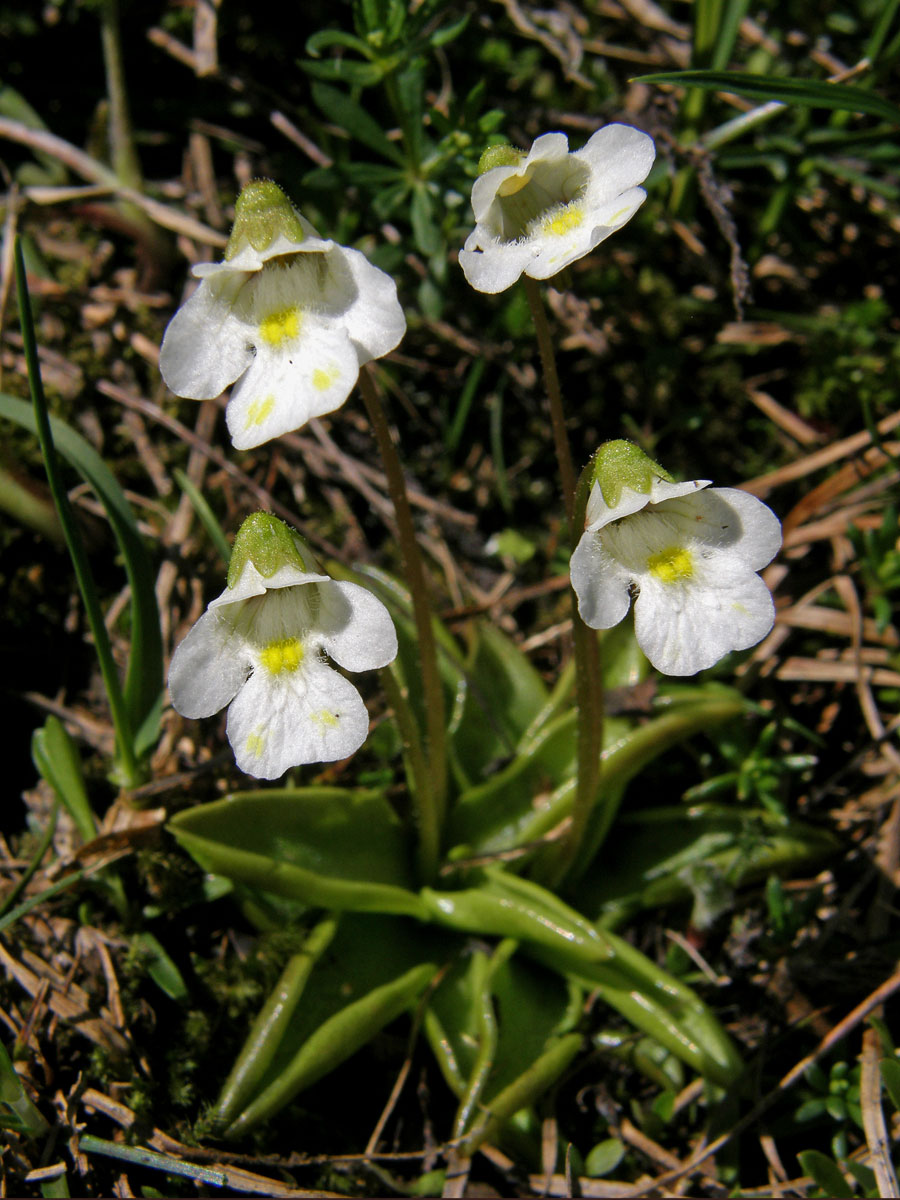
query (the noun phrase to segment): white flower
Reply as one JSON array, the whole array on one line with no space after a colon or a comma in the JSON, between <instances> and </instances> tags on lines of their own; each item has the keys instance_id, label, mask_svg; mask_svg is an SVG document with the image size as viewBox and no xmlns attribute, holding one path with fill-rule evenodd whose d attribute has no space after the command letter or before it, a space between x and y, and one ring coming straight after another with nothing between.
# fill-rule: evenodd
<instances>
[{"instance_id":1,"label":"white flower","mask_svg":"<svg viewBox=\"0 0 900 1200\"><path fill-rule=\"evenodd\" d=\"M407 327L394 282L357 251L321 238L272 182L248 184L237 201L235 225L221 264L198 264L192 272L203 281L170 322L160 350L160 371L174 393L192 399L212 399L237 380L225 412L234 447L246 450L304 425L310 418L335 410L345 401L357 380L360 366L393 350Z\"/></svg>"},{"instance_id":2,"label":"white flower","mask_svg":"<svg viewBox=\"0 0 900 1200\"><path fill-rule=\"evenodd\" d=\"M645 179L656 157L653 140L641 131L622 124L611 124L596 131L581 150L569 154L566 135L556 132L538 136L526 156L508 147L496 148L496 156L487 151L482 163L489 164L496 158L510 165L491 166L476 180L472 192L472 205L477 224L458 256L468 282L480 292L497 293L510 287L523 272L535 279L547 279L586 254L633 216L647 194L637 185Z\"/></svg>"},{"instance_id":3,"label":"white flower","mask_svg":"<svg viewBox=\"0 0 900 1200\"><path fill-rule=\"evenodd\" d=\"M757 572L769 563L781 545L781 523L766 505L746 492L728 488L706 490L710 481L668 482L656 476L646 492L623 486L611 507L605 502L599 481L593 484L587 508L586 529L570 561L571 578L582 618L591 628L612 628L626 616L634 593L635 638L652 664L665 675L691 675L712 665L730 651L747 649L768 634L774 622L774 601Z\"/></svg>"},{"instance_id":4,"label":"white flower","mask_svg":"<svg viewBox=\"0 0 900 1200\"><path fill-rule=\"evenodd\" d=\"M267 514L256 514L244 523L236 541L228 587L214 600L177 649L171 663L168 681L173 707L186 718L210 717L228 704L227 734L240 769L257 778L275 779L295 765L338 760L351 755L366 739L370 723L365 705L355 687L326 663L325 653L345 669L357 671L383 667L397 656L396 632L386 607L363 587L308 570L315 565L305 546L288 527ZM275 553L248 551L241 534L256 520L251 536L271 535Z\"/></svg>"}]
</instances>

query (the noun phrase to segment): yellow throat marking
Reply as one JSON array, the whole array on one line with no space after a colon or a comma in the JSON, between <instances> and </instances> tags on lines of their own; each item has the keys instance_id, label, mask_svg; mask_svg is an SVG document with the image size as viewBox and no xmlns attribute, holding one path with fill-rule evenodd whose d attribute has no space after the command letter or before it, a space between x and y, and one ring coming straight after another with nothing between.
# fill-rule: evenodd
<instances>
[{"instance_id":1,"label":"yellow throat marking","mask_svg":"<svg viewBox=\"0 0 900 1200\"><path fill-rule=\"evenodd\" d=\"M277 675L284 671L294 671L298 669L304 659L304 650L298 638L285 638L268 643L261 651L260 658L262 666L272 675Z\"/></svg>"},{"instance_id":2,"label":"yellow throat marking","mask_svg":"<svg viewBox=\"0 0 900 1200\"><path fill-rule=\"evenodd\" d=\"M689 551L683 547L673 546L651 556L648 560L648 568L655 577L665 584L672 584L691 578L694 572L693 560Z\"/></svg>"},{"instance_id":3,"label":"yellow throat marking","mask_svg":"<svg viewBox=\"0 0 900 1200\"><path fill-rule=\"evenodd\" d=\"M572 203L554 212L542 221L540 227L541 233L548 236L564 236L582 224L585 216L583 208L578 204Z\"/></svg>"},{"instance_id":4,"label":"yellow throat marking","mask_svg":"<svg viewBox=\"0 0 900 1200\"><path fill-rule=\"evenodd\" d=\"M299 334L301 325L301 315L298 306L292 306L269 313L259 324L259 334L261 339L272 347L278 348L289 342L296 340Z\"/></svg>"}]
</instances>

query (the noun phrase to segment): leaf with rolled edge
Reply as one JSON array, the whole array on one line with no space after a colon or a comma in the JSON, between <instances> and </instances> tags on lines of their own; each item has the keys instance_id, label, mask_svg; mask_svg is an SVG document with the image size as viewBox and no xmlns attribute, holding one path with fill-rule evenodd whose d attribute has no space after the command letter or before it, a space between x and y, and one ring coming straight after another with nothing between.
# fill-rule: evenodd
<instances>
[{"instance_id":1,"label":"leaf with rolled edge","mask_svg":"<svg viewBox=\"0 0 900 1200\"><path fill-rule=\"evenodd\" d=\"M786 821L762 809L744 809L709 804L705 805L675 805L644 810L622 817L617 826L615 853L599 857L595 869L586 871L578 886L579 903L608 928L639 910L689 899L692 894L684 873L697 863L718 871L731 887L766 877L770 872L821 861L837 850L838 842L829 832L798 821Z\"/></svg>"},{"instance_id":2,"label":"leaf with rolled edge","mask_svg":"<svg viewBox=\"0 0 900 1200\"><path fill-rule=\"evenodd\" d=\"M277 1048L267 1047L268 1066L254 1082L252 1093L227 1130L228 1137L237 1137L273 1115L299 1093L338 1066L375 1036L385 1025L412 1007L437 973L439 964L459 953L460 939L399 917L346 913L341 917L336 933L309 973L290 1020L280 1029Z\"/></svg>"},{"instance_id":3,"label":"leaf with rolled edge","mask_svg":"<svg viewBox=\"0 0 900 1200\"><path fill-rule=\"evenodd\" d=\"M514 754L519 742L546 704L548 695L546 685L525 654L495 626L478 622L474 627L472 643L466 664L465 685L458 694L456 709L450 723L451 764L460 787L467 788L484 778L492 764Z\"/></svg>"},{"instance_id":4,"label":"leaf with rolled edge","mask_svg":"<svg viewBox=\"0 0 900 1200\"><path fill-rule=\"evenodd\" d=\"M430 999L423 1023L429 1042L449 1084L461 1101L453 1127L453 1138L465 1136L470 1150L486 1136L497 1136L502 1144L523 1140L517 1131L503 1125L514 1113L534 1102L561 1075L581 1046L581 1036L571 1034L581 1015L582 994L555 974L516 954L517 942L507 938L490 955L478 948L449 968ZM539 1161L539 1136L526 1149Z\"/></svg>"},{"instance_id":5,"label":"leaf with rolled edge","mask_svg":"<svg viewBox=\"0 0 900 1200\"><path fill-rule=\"evenodd\" d=\"M848 111L875 116L896 125L900 123L900 108L868 89L852 85L746 73L737 71L685 70L650 74L637 77L632 82L656 84L668 84L734 93L761 101L779 101L787 105Z\"/></svg>"},{"instance_id":6,"label":"leaf with rolled edge","mask_svg":"<svg viewBox=\"0 0 900 1200\"><path fill-rule=\"evenodd\" d=\"M576 714L570 709L543 726L513 761L486 783L467 790L459 797L449 819L449 845L457 844L474 853L496 853L532 843L557 826L570 813L574 795ZM686 692L684 701L668 701L666 710L636 727L630 718L607 716L604 722L602 768L597 803L572 873L576 877L594 857L609 830L628 782L657 756L679 742L740 715L745 705L739 692L712 686Z\"/></svg>"},{"instance_id":7,"label":"leaf with rolled edge","mask_svg":"<svg viewBox=\"0 0 900 1200\"><path fill-rule=\"evenodd\" d=\"M316 907L422 916L425 908L411 889L410 856L406 831L381 793L323 787L238 793L221 800L180 812L169 822L169 830L205 870Z\"/></svg>"},{"instance_id":8,"label":"leaf with rolled edge","mask_svg":"<svg viewBox=\"0 0 900 1200\"><path fill-rule=\"evenodd\" d=\"M421 894L437 921L463 932L511 937L522 941L522 949L580 985L597 990L606 1003L701 1074L724 1086L733 1083L743 1068L730 1038L696 994L613 933L598 930L590 921L540 885L492 867L483 871L483 885L454 892L439 892L424 888Z\"/></svg>"},{"instance_id":9,"label":"leaf with rolled edge","mask_svg":"<svg viewBox=\"0 0 900 1200\"><path fill-rule=\"evenodd\" d=\"M163 660L160 621L155 589L156 578L133 512L121 488L101 458L84 438L63 421L51 416L50 424L57 453L68 462L91 487L103 505L122 555L131 594L131 648L123 691L126 708L134 731L139 730L157 706L163 689ZM0 393L0 416L36 434L36 424L33 408L20 399ZM144 738L147 745L156 743L156 730L150 737L145 729Z\"/></svg>"}]
</instances>

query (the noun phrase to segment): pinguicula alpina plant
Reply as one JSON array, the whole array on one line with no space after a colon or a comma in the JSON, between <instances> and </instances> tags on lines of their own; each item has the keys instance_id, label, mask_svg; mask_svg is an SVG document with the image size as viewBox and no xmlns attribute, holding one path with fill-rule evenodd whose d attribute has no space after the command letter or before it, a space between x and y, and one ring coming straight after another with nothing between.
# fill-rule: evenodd
<instances>
[{"instance_id":1,"label":"pinguicula alpina plant","mask_svg":"<svg viewBox=\"0 0 900 1200\"><path fill-rule=\"evenodd\" d=\"M234 539L226 586L175 649L167 679L172 706L185 718L206 718L228 707L227 732L239 770L256 779L276 780L299 767L282 786L242 791L174 813L168 828L205 871L235 886L251 921L305 923L308 931L250 1031L209 1119L216 1130L234 1138L269 1118L402 1013L419 1007L423 1032L460 1107L448 1139L461 1156L513 1129L541 1145L534 1102L557 1082L582 1049L592 995L647 1040L652 1058L734 1088L743 1068L733 1041L694 991L609 930L585 898L603 862L604 846L629 780L671 745L745 714L741 693L722 686L691 688L678 703L642 719L605 715L604 688L635 683L653 666L672 675L690 675L761 639L773 625L773 601L759 574L781 544L779 522L763 504L743 492L675 481L636 447L614 439L576 475L550 329L538 284L588 253L635 215L654 156L653 141L639 130L610 124L572 154L562 133L539 136L527 153L503 146L487 155L472 194L476 225L459 258L468 280L479 292L498 293L522 279L535 324L571 541L572 666L551 689L518 647L490 622L473 622L465 647L434 614L399 457L370 362L396 348L407 327L394 282L357 251L320 237L273 182L252 183L241 193L223 262L194 268L202 283L167 327L159 362L164 379L179 396L211 399L233 384L225 415L235 448L254 448L344 404L357 382L383 462L402 556L403 584L379 572L319 563L291 527L266 512L246 517ZM393 786L323 786L307 773L316 764L345 760L362 748L371 725L366 704L341 671L378 671L402 753ZM759 811L766 851L752 866L775 862L790 832ZM690 879L673 866L668 875L675 895L690 896ZM623 621L634 598L635 629L597 636ZM124 703L119 742L126 747L133 732ZM134 709L146 721L147 695ZM334 770L352 780L353 763Z\"/></svg>"}]
</instances>

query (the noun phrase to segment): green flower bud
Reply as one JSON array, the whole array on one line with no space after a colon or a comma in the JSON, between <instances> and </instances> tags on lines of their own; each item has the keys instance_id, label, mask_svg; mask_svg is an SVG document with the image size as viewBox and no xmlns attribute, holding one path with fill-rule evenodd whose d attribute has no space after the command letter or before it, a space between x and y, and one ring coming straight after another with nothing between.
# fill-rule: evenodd
<instances>
[{"instance_id":1,"label":"green flower bud","mask_svg":"<svg viewBox=\"0 0 900 1200\"><path fill-rule=\"evenodd\" d=\"M298 215L287 196L274 182L267 180L256 180L246 185L238 197L235 208L235 221L224 254L225 261L232 258L248 243L258 253L264 252L273 242L280 235L293 242L301 243L306 235Z\"/></svg>"},{"instance_id":2,"label":"green flower bud","mask_svg":"<svg viewBox=\"0 0 900 1200\"><path fill-rule=\"evenodd\" d=\"M291 565L306 573L316 572L318 568L308 548L292 528L274 515L259 511L247 517L237 532L230 561L227 580L228 587L235 587L248 560L264 578L271 578L282 566Z\"/></svg>"},{"instance_id":3,"label":"green flower bud","mask_svg":"<svg viewBox=\"0 0 900 1200\"><path fill-rule=\"evenodd\" d=\"M648 494L654 482L658 480L674 482L670 474L635 445L623 438L604 443L595 454L594 460L593 481L599 485L606 505L613 509L619 502L623 488L627 487L636 492Z\"/></svg>"},{"instance_id":4,"label":"green flower bud","mask_svg":"<svg viewBox=\"0 0 900 1200\"><path fill-rule=\"evenodd\" d=\"M478 166L479 176L496 167L507 166L517 166L527 157L526 152L519 149L509 144L487 146L480 158Z\"/></svg>"}]
</instances>

